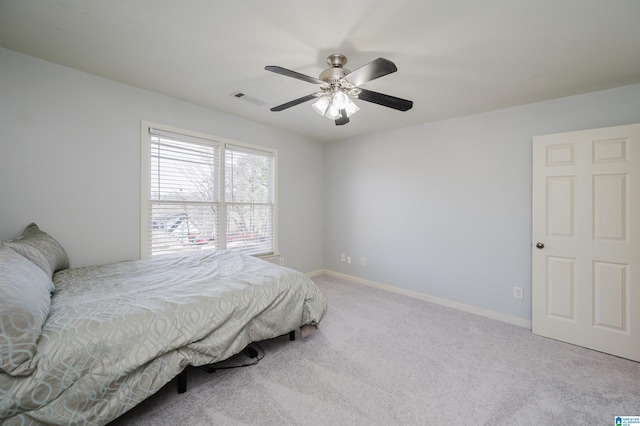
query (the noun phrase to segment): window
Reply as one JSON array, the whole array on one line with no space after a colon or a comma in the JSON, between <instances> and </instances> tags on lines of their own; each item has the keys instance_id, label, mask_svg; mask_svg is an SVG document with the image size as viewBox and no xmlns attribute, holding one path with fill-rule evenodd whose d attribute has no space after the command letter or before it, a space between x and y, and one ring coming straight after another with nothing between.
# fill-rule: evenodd
<instances>
[{"instance_id":1,"label":"window","mask_svg":"<svg viewBox=\"0 0 640 426\"><path fill-rule=\"evenodd\" d=\"M277 255L276 223L276 150L249 145L238 142L150 123L142 122L142 204L141 208L142 248L142 257L195 250L236 250L259 256Z\"/></svg>"}]
</instances>

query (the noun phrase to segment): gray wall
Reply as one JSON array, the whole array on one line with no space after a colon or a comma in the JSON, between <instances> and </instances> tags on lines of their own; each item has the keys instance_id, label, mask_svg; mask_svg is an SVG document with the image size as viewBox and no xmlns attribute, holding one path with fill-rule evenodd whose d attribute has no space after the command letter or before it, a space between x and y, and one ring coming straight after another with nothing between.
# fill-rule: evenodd
<instances>
[{"instance_id":1,"label":"gray wall","mask_svg":"<svg viewBox=\"0 0 640 426\"><path fill-rule=\"evenodd\" d=\"M250 143L278 148L279 157L279 245L287 265L303 271L314 271L324 267L322 244L323 145L319 142L252 122L74 70L0 48L0 240L15 238L32 220L60 241L67 251L73 267L137 258L140 254L140 120L147 120Z\"/></svg>"},{"instance_id":2,"label":"gray wall","mask_svg":"<svg viewBox=\"0 0 640 426\"><path fill-rule=\"evenodd\" d=\"M356 138L327 143L325 151L325 260L327 269L418 293L449 300L524 320L531 320L531 139L536 135L610 126L640 122L640 85L625 87L464 117ZM516 300L512 297L512 286L525 287L525 301ZM340 261L341 252L353 257L350 265ZM360 257L366 257L366 267L360 266Z\"/></svg>"}]
</instances>

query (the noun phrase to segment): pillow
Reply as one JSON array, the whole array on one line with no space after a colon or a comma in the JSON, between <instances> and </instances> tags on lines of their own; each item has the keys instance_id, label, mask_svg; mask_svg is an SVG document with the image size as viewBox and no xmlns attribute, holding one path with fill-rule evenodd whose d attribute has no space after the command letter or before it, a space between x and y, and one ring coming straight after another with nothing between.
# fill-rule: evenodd
<instances>
[{"instance_id":1,"label":"pillow","mask_svg":"<svg viewBox=\"0 0 640 426\"><path fill-rule=\"evenodd\" d=\"M51 278L54 272L69 267L69 261L66 252L59 243L45 232L41 231L35 223L31 223L25 229L22 235L16 239L11 241L5 242L4 245L11 248L28 259L39 267Z\"/></svg>"},{"instance_id":2,"label":"pillow","mask_svg":"<svg viewBox=\"0 0 640 426\"><path fill-rule=\"evenodd\" d=\"M38 267L21 255L6 247L0 247L0 371L13 376L23 376L31 374L35 370L37 363L33 359L36 352L36 345L42 329L50 310L51 294L54 288L52 280Z\"/></svg>"}]
</instances>

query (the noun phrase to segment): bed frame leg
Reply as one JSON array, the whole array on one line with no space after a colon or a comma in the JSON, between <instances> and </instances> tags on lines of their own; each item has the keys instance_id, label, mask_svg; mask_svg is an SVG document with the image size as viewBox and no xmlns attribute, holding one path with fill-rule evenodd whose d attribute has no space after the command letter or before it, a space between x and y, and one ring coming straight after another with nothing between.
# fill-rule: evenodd
<instances>
[{"instance_id":1,"label":"bed frame leg","mask_svg":"<svg viewBox=\"0 0 640 426\"><path fill-rule=\"evenodd\" d=\"M290 341L294 341L295 339L295 330L292 330L289 334L289 339Z\"/></svg>"},{"instance_id":2,"label":"bed frame leg","mask_svg":"<svg viewBox=\"0 0 640 426\"><path fill-rule=\"evenodd\" d=\"M186 392L187 386L187 369L185 366L185 369L180 373L179 374L177 378L177 391L179 394L184 393Z\"/></svg>"}]
</instances>

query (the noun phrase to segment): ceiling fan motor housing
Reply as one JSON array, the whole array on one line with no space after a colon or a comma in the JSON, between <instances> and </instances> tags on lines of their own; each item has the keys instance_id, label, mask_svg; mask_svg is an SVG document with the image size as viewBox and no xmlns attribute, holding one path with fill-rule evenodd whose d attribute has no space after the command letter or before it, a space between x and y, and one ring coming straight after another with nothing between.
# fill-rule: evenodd
<instances>
[{"instance_id":1,"label":"ceiling fan motor housing","mask_svg":"<svg viewBox=\"0 0 640 426\"><path fill-rule=\"evenodd\" d=\"M324 81L328 83L333 85L338 84L340 80L350 73L350 70L343 68L330 68L325 70L320 74L319 78Z\"/></svg>"},{"instance_id":2,"label":"ceiling fan motor housing","mask_svg":"<svg viewBox=\"0 0 640 426\"><path fill-rule=\"evenodd\" d=\"M338 84L340 80L350 73L351 71L342 66L347 63L347 58L341 54L334 54L329 56L326 60L330 67L322 72L319 77L319 79L333 85Z\"/></svg>"}]
</instances>

